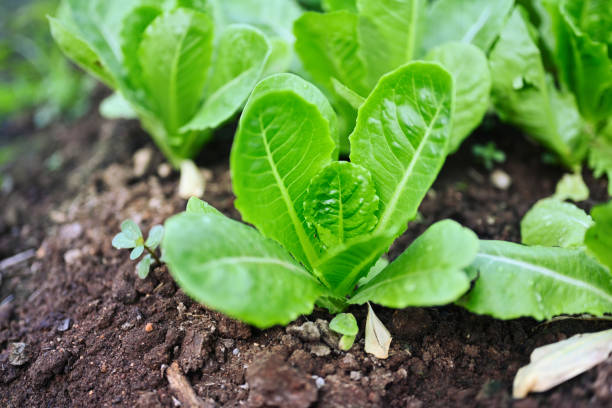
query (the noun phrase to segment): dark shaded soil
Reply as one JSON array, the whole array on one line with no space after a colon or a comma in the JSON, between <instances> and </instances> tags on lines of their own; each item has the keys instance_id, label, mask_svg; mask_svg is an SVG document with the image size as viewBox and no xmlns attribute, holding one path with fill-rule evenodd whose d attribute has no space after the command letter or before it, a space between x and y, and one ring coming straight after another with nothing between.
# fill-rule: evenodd
<instances>
[{"instance_id":1,"label":"dark shaded soil","mask_svg":"<svg viewBox=\"0 0 612 408\"><path fill-rule=\"evenodd\" d=\"M156 171L163 158L155 152L150 169L141 177L133 176L132 153L150 142L134 122L104 122L94 114L69 127L60 125L33 135L14 131L23 149L18 162L4 170L15 181L13 191L0 193L0 260L25 252L26 261L0 270L0 349L0 407L82 407L86 406L175 407L182 396L168 385L167 368L175 360L191 384L201 406L362 407L450 407L455 406L514 407L608 407L612 405L612 359L550 392L513 402L510 395L513 376L536 347L579 333L610 328L611 323L571 320L541 324L529 319L504 322L468 313L459 307L394 310L378 308L377 312L394 336L390 358L379 361L364 353L362 337L348 353L335 350L324 329L330 316L321 310L298 320L294 326L313 321L323 335L320 340L303 341L297 327L258 331L194 303L177 288L163 267L155 269L145 281L137 279L127 252L114 251L110 243L122 220L130 217L146 229L184 208L185 202L175 197L176 174L161 178ZM460 152L449 159L440 178L421 207L421 217L393 247L390 256L396 256L431 223L449 217L473 229L480 237L518 241L520 217L539 199L550 195L562 173L560 169L542 164L541 151L510 130L497 126L488 132L507 153L509 160L500 166L514 181L507 192L493 187L487 172L472 161L471 146L488 138L477 134ZM234 218L240 215L234 210L227 159L231 127L200 157L200 164L208 168L210 179L204 199ZM581 205L587 208L606 199L605 183L587 177L593 199ZM25 351L18 355L24 364L16 367L8 362L15 343L25 343ZM60 167L48 165L53 153L62 158ZM359 322L365 322L365 309L353 308Z\"/></svg>"}]
</instances>

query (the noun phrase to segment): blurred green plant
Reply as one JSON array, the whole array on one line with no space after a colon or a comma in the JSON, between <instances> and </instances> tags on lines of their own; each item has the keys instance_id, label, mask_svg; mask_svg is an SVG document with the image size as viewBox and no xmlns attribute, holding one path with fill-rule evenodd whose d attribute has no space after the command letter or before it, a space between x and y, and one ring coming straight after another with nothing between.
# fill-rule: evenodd
<instances>
[{"instance_id":1,"label":"blurred green plant","mask_svg":"<svg viewBox=\"0 0 612 408\"><path fill-rule=\"evenodd\" d=\"M46 15L54 14L59 4L59 0L35 0L33 1L0 1L0 123L25 111L33 111L35 124L39 127L45 126L60 116L75 118L85 113L89 106L88 97L96 81L79 73L63 56L58 47L54 44L49 31Z\"/></svg>"}]
</instances>

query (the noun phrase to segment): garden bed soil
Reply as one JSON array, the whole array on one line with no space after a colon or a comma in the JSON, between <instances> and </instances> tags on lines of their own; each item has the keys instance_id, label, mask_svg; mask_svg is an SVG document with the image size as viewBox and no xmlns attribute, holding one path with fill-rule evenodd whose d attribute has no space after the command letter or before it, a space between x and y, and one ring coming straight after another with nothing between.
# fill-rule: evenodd
<instances>
[{"instance_id":1,"label":"garden bed soil","mask_svg":"<svg viewBox=\"0 0 612 408\"><path fill-rule=\"evenodd\" d=\"M58 124L46 130L4 129L1 142L21 145L20 159L6 170L15 183L0 195L0 260L24 253L25 261L0 269L0 317L0 407L167 407L182 406L377 407L444 407L463 406L502 407L608 407L612 405L612 359L553 390L518 401L511 400L512 380L518 368L526 363L533 348L581 333L611 328L610 322L564 320L542 324L527 318L505 322L472 314L456 306L394 310L374 308L394 336L388 360L378 360L364 353L362 332L350 352L340 352L315 335L310 336L297 326L311 321L325 337L325 322L332 317L321 309L301 318L290 328L276 327L262 332L192 302L173 282L164 266L156 268L146 280L138 280L127 251L116 251L110 244L123 219L132 218L146 230L184 208L186 202L176 197L177 175L159 176L157 170L162 158L135 122L104 121L94 113L72 125ZM420 209L421 216L395 244L390 255L392 259L433 222L449 217L474 230L481 238L519 241L519 220L537 200L551 195L563 171L542 163L542 151L512 130L496 124L474 136L457 154L449 158L439 178ZM231 217L240 218L233 206L228 160L232 129L228 127L197 161L207 169L208 185L204 199ZM507 154L508 160L500 166L513 180L508 191L492 186L488 172L475 163L471 154L472 145L492 138ZM132 160L135 150L149 146L155 152L150 166L143 176L134 177ZM593 198L580 205L587 209L606 198L606 184L586 176ZM351 309L364 329L365 307ZM13 343L25 343L25 350L15 350Z\"/></svg>"}]
</instances>

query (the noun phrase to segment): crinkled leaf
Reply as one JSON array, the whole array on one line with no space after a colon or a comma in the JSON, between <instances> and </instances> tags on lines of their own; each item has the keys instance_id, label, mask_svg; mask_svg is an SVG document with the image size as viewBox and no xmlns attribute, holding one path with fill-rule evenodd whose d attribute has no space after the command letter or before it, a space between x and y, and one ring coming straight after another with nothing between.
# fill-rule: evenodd
<instances>
[{"instance_id":1,"label":"crinkled leaf","mask_svg":"<svg viewBox=\"0 0 612 408\"><path fill-rule=\"evenodd\" d=\"M324 293L325 289L277 243L264 237L252 228L221 215L184 213L175 216L166 221L164 238L162 246L165 260L172 275L187 294L206 305L234 317L261 328L288 323L302 314L307 314L312 311L316 299Z\"/></svg>"},{"instance_id":2,"label":"crinkled leaf","mask_svg":"<svg viewBox=\"0 0 612 408\"><path fill-rule=\"evenodd\" d=\"M138 275L140 279L144 279L148 276L150 269L150 268L154 261L151 255L147 254L136 266L137 274Z\"/></svg>"},{"instance_id":3,"label":"crinkled leaf","mask_svg":"<svg viewBox=\"0 0 612 408\"><path fill-rule=\"evenodd\" d=\"M436 0L428 9L423 37L423 49L426 51L434 47L450 41L459 41L474 44L486 53L498 36L501 29L512 8L514 0Z\"/></svg>"},{"instance_id":4,"label":"crinkled leaf","mask_svg":"<svg viewBox=\"0 0 612 408\"><path fill-rule=\"evenodd\" d=\"M351 162L361 165L370 171L380 199L379 223L374 231L400 233L405 229L408 221L414 218L419 205L438 174L445 159L451 131L451 120L453 108L453 80L450 74L438 64L423 62L412 62L384 76L359 110L356 127L350 138L351 150Z\"/></svg>"},{"instance_id":5,"label":"crinkled leaf","mask_svg":"<svg viewBox=\"0 0 612 408\"><path fill-rule=\"evenodd\" d=\"M560 248L532 247L501 241L481 241L480 250L472 266L478 277L473 288L459 303L471 311L480 314L485 314L502 319L510 319L527 316L542 320L563 314L575 314L588 313L598 316L612 312L612 274L581 250Z\"/></svg>"},{"instance_id":6,"label":"crinkled leaf","mask_svg":"<svg viewBox=\"0 0 612 408\"><path fill-rule=\"evenodd\" d=\"M344 243L369 232L376 226L378 220L376 216L379 200L373 185L370 174L362 167L349 162L334 162L323 169L310 183L304 202L304 216L307 222L314 226L321 241L329 248Z\"/></svg>"},{"instance_id":7,"label":"crinkled leaf","mask_svg":"<svg viewBox=\"0 0 612 408\"><path fill-rule=\"evenodd\" d=\"M156 225L151 228L145 244L149 249L153 250L157 248L161 242L163 237L164 231L164 227L160 225Z\"/></svg>"},{"instance_id":8,"label":"crinkled leaf","mask_svg":"<svg viewBox=\"0 0 612 408\"><path fill-rule=\"evenodd\" d=\"M133 260L137 259L139 257L143 254L144 250L144 246L140 245L139 245L132 250L130 254L130 259Z\"/></svg>"},{"instance_id":9,"label":"crinkled leaf","mask_svg":"<svg viewBox=\"0 0 612 408\"><path fill-rule=\"evenodd\" d=\"M353 314L349 313L342 313L337 315L333 318L329 324L329 328L333 331L343 335L347 335L354 336L358 334L358 327L357 322Z\"/></svg>"},{"instance_id":10,"label":"crinkled leaf","mask_svg":"<svg viewBox=\"0 0 612 408\"><path fill-rule=\"evenodd\" d=\"M358 289L356 293L349 301L353 304L362 304L369 301L389 307L402 308L409 306L424 306L443 305L455 301L469 289L470 283L463 269L471 264L478 250L479 240L473 232L450 220L446 220L434 224L394 261L366 284Z\"/></svg>"},{"instance_id":11,"label":"crinkled leaf","mask_svg":"<svg viewBox=\"0 0 612 408\"><path fill-rule=\"evenodd\" d=\"M522 242L527 245L555 246L564 248L581 247L584 245L585 232L593 223L592 218L582 210L574 205L553 198L541 200L533 206L521 221L521 230Z\"/></svg>"},{"instance_id":12,"label":"crinkled leaf","mask_svg":"<svg viewBox=\"0 0 612 408\"><path fill-rule=\"evenodd\" d=\"M309 268L318 257L318 251L314 235L303 219L305 193L310 182L331 160L335 145L330 133L329 123L315 104L306 99L304 94L290 86L284 89L263 91L255 90L243 112L232 150L230 161L234 191L237 198L235 204L245 221L253 224L265 235L278 241L298 259ZM295 77L295 83L305 82ZM274 76L266 81L275 81Z\"/></svg>"},{"instance_id":13,"label":"crinkled leaf","mask_svg":"<svg viewBox=\"0 0 612 408\"><path fill-rule=\"evenodd\" d=\"M381 76L414 59L419 49L425 13L426 0L357 0L357 6L359 17L359 41L362 58L366 63L368 75L368 87L373 87ZM350 82L345 85L352 86Z\"/></svg>"},{"instance_id":14,"label":"crinkled leaf","mask_svg":"<svg viewBox=\"0 0 612 408\"><path fill-rule=\"evenodd\" d=\"M493 82L492 98L496 111L502 120L519 127L540 143L557 153L567 165L572 165L581 161L585 154L586 142L582 121L572 95L568 93L562 93L556 89L552 80L546 73L540 52L530 35L528 24L517 7L512 14L501 33L500 37L490 55L490 65Z\"/></svg>"},{"instance_id":15,"label":"crinkled leaf","mask_svg":"<svg viewBox=\"0 0 612 408\"><path fill-rule=\"evenodd\" d=\"M492 81L487 58L483 51L471 44L452 42L437 47L431 50L424 59L439 62L453 75L455 82L455 109L452 121L451 139L449 145L449 153L455 152L461 144L483 120L489 106L489 96L491 91Z\"/></svg>"},{"instance_id":16,"label":"crinkled leaf","mask_svg":"<svg viewBox=\"0 0 612 408\"><path fill-rule=\"evenodd\" d=\"M600 262L608 267L611 272L612 270L612 202L605 205L601 205L596 207L592 210L591 215L595 223L587 232L585 238L585 242L590 252L596 255Z\"/></svg>"},{"instance_id":17,"label":"crinkled leaf","mask_svg":"<svg viewBox=\"0 0 612 408\"><path fill-rule=\"evenodd\" d=\"M271 51L270 45L263 33L253 27L233 25L227 28L223 33L217 45L217 51L213 65L212 72L206 90L208 96L204 104L192 120L182 130L203 130L209 128L215 128L232 117L245 102L248 96L262 75Z\"/></svg>"},{"instance_id":18,"label":"crinkled leaf","mask_svg":"<svg viewBox=\"0 0 612 408\"><path fill-rule=\"evenodd\" d=\"M181 8L156 18L147 28L139 49L139 58L144 80L148 91L157 103L157 112L171 134L189 121L196 111L201 99L211 60L213 33L212 21L205 14Z\"/></svg>"},{"instance_id":19,"label":"crinkled leaf","mask_svg":"<svg viewBox=\"0 0 612 408\"><path fill-rule=\"evenodd\" d=\"M191 197L188 201L186 208L186 213L214 214L221 215L221 213L215 208L206 202L196 197Z\"/></svg>"}]
</instances>

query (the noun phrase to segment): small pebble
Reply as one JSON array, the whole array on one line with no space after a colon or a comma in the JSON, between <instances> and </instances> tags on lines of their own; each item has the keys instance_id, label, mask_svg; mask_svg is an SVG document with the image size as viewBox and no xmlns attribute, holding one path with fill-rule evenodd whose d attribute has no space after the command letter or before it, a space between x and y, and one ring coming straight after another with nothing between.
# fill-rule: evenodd
<instances>
[{"instance_id":1,"label":"small pebble","mask_svg":"<svg viewBox=\"0 0 612 408\"><path fill-rule=\"evenodd\" d=\"M70 327L71 323L71 319L69 318L67 318L60 321L57 326L57 331L62 332L63 332L67 331Z\"/></svg>"},{"instance_id":2,"label":"small pebble","mask_svg":"<svg viewBox=\"0 0 612 408\"><path fill-rule=\"evenodd\" d=\"M331 352L330 348L327 346L323 344L313 344L310 349L311 354L312 354L318 357L323 357L328 356Z\"/></svg>"},{"instance_id":3,"label":"small pebble","mask_svg":"<svg viewBox=\"0 0 612 408\"><path fill-rule=\"evenodd\" d=\"M64 255L64 260L66 264L74 264L82 257L82 253L80 249L69 249Z\"/></svg>"},{"instance_id":4,"label":"small pebble","mask_svg":"<svg viewBox=\"0 0 612 408\"><path fill-rule=\"evenodd\" d=\"M311 377L315 380L315 384L317 388L318 389L322 388L325 384L325 380L321 377L314 375Z\"/></svg>"},{"instance_id":5,"label":"small pebble","mask_svg":"<svg viewBox=\"0 0 612 408\"><path fill-rule=\"evenodd\" d=\"M315 323L311 322L306 322L300 326L289 326L286 330L288 334L294 335L299 338L303 341L308 342L318 342L321 336L320 332Z\"/></svg>"},{"instance_id":6,"label":"small pebble","mask_svg":"<svg viewBox=\"0 0 612 408\"><path fill-rule=\"evenodd\" d=\"M161 178L165 178L169 177L172 171L172 167L167 163L163 163L159 165L157 171L158 174Z\"/></svg>"},{"instance_id":7,"label":"small pebble","mask_svg":"<svg viewBox=\"0 0 612 408\"><path fill-rule=\"evenodd\" d=\"M498 169L493 171L490 176L490 180L493 186L501 190L506 190L512 185L512 180L510 176L502 170Z\"/></svg>"},{"instance_id":8,"label":"small pebble","mask_svg":"<svg viewBox=\"0 0 612 408\"><path fill-rule=\"evenodd\" d=\"M101 373L106 373L108 369L108 368L105 362L103 362L100 369Z\"/></svg>"},{"instance_id":9,"label":"small pebble","mask_svg":"<svg viewBox=\"0 0 612 408\"><path fill-rule=\"evenodd\" d=\"M147 323L145 327L145 331L148 332L148 333L153 331L153 324L151 323Z\"/></svg>"},{"instance_id":10,"label":"small pebble","mask_svg":"<svg viewBox=\"0 0 612 408\"><path fill-rule=\"evenodd\" d=\"M30 357L27 349L27 345L24 343L18 342L20 343L10 343L9 348L9 363L14 366L21 366L27 363Z\"/></svg>"},{"instance_id":11,"label":"small pebble","mask_svg":"<svg viewBox=\"0 0 612 408\"><path fill-rule=\"evenodd\" d=\"M360 372L358 371L351 371L350 374L350 379L354 381L358 381L360 380L362 376Z\"/></svg>"},{"instance_id":12,"label":"small pebble","mask_svg":"<svg viewBox=\"0 0 612 408\"><path fill-rule=\"evenodd\" d=\"M121 329L126 331L134 327L134 324L130 322L125 322L125 323L121 325Z\"/></svg>"},{"instance_id":13,"label":"small pebble","mask_svg":"<svg viewBox=\"0 0 612 408\"><path fill-rule=\"evenodd\" d=\"M140 149L134 154L133 159L133 172L135 177L142 177L147 171L151 162L153 155L153 149L146 147L141 149Z\"/></svg>"}]
</instances>

